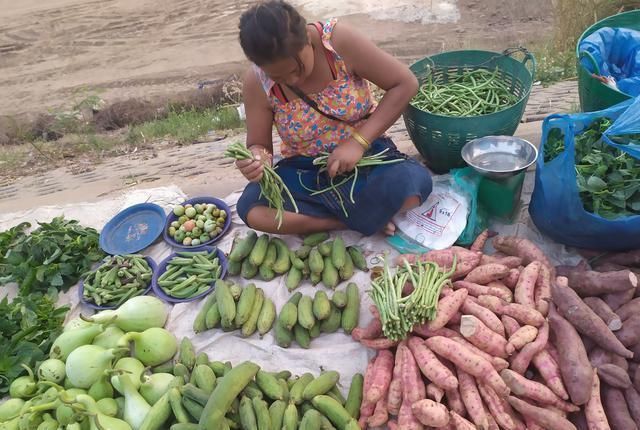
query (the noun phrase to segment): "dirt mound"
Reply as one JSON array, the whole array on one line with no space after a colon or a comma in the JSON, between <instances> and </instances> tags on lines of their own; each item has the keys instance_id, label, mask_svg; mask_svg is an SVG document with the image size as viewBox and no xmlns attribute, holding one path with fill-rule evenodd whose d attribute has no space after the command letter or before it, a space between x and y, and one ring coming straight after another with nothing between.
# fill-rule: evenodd
<instances>
[{"instance_id":1,"label":"dirt mound","mask_svg":"<svg viewBox=\"0 0 640 430\"><path fill-rule=\"evenodd\" d=\"M116 102L94 114L94 121L95 125L98 130L106 131L115 130L130 125L134 125L164 117L166 116L167 112L166 104L137 99L130 99Z\"/></svg>"}]
</instances>

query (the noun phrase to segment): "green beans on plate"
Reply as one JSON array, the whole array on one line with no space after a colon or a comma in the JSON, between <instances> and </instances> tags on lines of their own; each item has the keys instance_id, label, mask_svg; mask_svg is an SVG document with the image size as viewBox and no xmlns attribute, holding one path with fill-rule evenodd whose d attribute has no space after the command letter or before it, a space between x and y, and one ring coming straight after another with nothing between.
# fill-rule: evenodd
<instances>
[{"instance_id":1,"label":"green beans on plate","mask_svg":"<svg viewBox=\"0 0 640 430\"><path fill-rule=\"evenodd\" d=\"M83 281L83 296L86 301L91 302L99 306L119 306L130 298L142 294L149 287L152 277L152 269L142 255L136 254L120 255L106 257L98 269L85 275Z\"/></svg>"},{"instance_id":2,"label":"green beans on plate","mask_svg":"<svg viewBox=\"0 0 640 430\"><path fill-rule=\"evenodd\" d=\"M166 270L158 279L157 283L164 293L172 297L180 299L186 299L197 296L209 290L215 281L221 277L222 269L216 250L210 252L206 251L192 252L179 252L167 263Z\"/></svg>"},{"instance_id":3,"label":"green beans on plate","mask_svg":"<svg viewBox=\"0 0 640 430\"><path fill-rule=\"evenodd\" d=\"M498 68L493 71L485 69L463 71L460 75L456 72L451 72L443 76L434 77L430 74L426 82L422 84L417 95L411 100L411 105L423 111L439 115L459 117L469 117L490 114L504 110L518 102L518 97L512 93L511 87L503 78Z\"/></svg>"}]
</instances>

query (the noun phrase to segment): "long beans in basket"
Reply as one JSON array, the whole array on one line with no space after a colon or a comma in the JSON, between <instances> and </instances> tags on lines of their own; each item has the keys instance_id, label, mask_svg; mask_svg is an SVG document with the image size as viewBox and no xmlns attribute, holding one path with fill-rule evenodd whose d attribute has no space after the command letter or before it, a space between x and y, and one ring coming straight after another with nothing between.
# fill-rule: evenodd
<instances>
[{"instance_id":1,"label":"long beans in basket","mask_svg":"<svg viewBox=\"0 0 640 430\"><path fill-rule=\"evenodd\" d=\"M510 86L502 77L498 69L491 71L484 69L477 69L459 74L451 71L447 76L439 76L434 78L433 74L429 75L426 82L422 84L417 95L411 100L411 105L420 110L434 114L459 117L469 117L489 114L504 110L518 102L518 97L512 93Z\"/></svg>"},{"instance_id":2,"label":"long beans in basket","mask_svg":"<svg viewBox=\"0 0 640 430\"><path fill-rule=\"evenodd\" d=\"M285 193L290 200L295 212L298 213L298 207L291 193L273 167L264 163L264 168L263 175L260 181L261 195L267 199L269 206L276 209L276 219L278 222L278 230L281 226L284 212L284 204L283 193ZM239 160L254 159L253 155L247 147L241 143L237 142L228 146L225 152L225 156Z\"/></svg>"}]
</instances>

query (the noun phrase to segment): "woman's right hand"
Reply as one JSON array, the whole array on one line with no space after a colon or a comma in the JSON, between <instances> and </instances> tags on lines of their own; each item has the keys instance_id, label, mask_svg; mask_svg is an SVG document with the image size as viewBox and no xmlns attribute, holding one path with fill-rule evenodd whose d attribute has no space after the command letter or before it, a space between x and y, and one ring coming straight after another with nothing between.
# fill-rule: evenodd
<instances>
[{"instance_id":1,"label":"woman's right hand","mask_svg":"<svg viewBox=\"0 0 640 430\"><path fill-rule=\"evenodd\" d=\"M245 177L245 178L251 182L259 182L263 176L264 168L264 163L271 167L272 161L272 156L265 148L258 145L252 145L250 150L254 157L254 159L238 160L236 162L236 166Z\"/></svg>"}]
</instances>

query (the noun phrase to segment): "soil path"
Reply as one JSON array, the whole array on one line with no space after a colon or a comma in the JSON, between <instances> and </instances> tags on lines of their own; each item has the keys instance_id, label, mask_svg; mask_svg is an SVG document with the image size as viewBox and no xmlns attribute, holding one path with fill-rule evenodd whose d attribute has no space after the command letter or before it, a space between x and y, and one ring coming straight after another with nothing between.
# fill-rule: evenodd
<instances>
[{"instance_id":1,"label":"soil path","mask_svg":"<svg viewBox=\"0 0 640 430\"><path fill-rule=\"evenodd\" d=\"M193 88L201 81L220 78L241 70L245 64L237 39L237 24L240 13L254 2L247 0L22 0L0 0L0 116L39 112L52 108L67 108L91 94L96 94L107 100L166 94ZM547 35L551 26L551 0L323 0L292 0L310 21L336 15L356 26L386 50L408 62L439 51L463 48L487 48L499 50L518 45L529 46Z\"/></svg>"}]
</instances>

